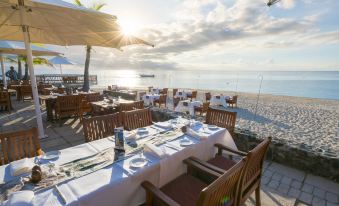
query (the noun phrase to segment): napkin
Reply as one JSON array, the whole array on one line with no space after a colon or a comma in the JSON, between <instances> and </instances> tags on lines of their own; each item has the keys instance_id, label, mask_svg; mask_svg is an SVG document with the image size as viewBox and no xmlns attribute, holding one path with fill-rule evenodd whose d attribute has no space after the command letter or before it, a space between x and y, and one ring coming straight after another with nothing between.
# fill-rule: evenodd
<instances>
[{"instance_id":1,"label":"napkin","mask_svg":"<svg viewBox=\"0 0 339 206\"><path fill-rule=\"evenodd\" d=\"M153 124L164 129L172 129L173 127L171 123L169 122L157 122Z\"/></svg>"},{"instance_id":2,"label":"napkin","mask_svg":"<svg viewBox=\"0 0 339 206\"><path fill-rule=\"evenodd\" d=\"M26 173L30 172L32 167L34 166L33 162L28 159L29 158L23 158L25 159L18 160L10 163L10 172L11 176L17 176Z\"/></svg>"},{"instance_id":3,"label":"napkin","mask_svg":"<svg viewBox=\"0 0 339 206\"><path fill-rule=\"evenodd\" d=\"M32 191L26 190L22 190L24 191L20 191L14 192L10 195L7 204L6 202L6 206L29 206L33 205L32 201L34 197L34 192Z\"/></svg>"},{"instance_id":4,"label":"napkin","mask_svg":"<svg viewBox=\"0 0 339 206\"><path fill-rule=\"evenodd\" d=\"M204 134L199 133L190 128L187 128L186 134L192 137L196 138L200 140L204 140L208 138L208 136Z\"/></svg>"},{"instance_id":5,"label":"napkin","mask_svg":"<svg viewBox=\"0 0 339 206\"><path fill-rule=\"evenodd\" d=\"M160 158L164 158L164 157L168 156L168 154L160 148L155 145L150 143L146 143L144 146L144 152L150 153L151 154L155 156Z\"/></svg>"}]
</instances>

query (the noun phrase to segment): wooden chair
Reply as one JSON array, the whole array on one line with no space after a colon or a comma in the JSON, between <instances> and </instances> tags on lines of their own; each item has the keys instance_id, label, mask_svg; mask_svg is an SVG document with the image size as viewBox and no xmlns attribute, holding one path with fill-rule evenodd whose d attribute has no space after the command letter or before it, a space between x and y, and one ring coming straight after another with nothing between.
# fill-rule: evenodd
<instances>
[{"instance_id":1,"label":"wooden chair","mask_svg":"<svg viewBox=\"0 0 339 206\"><path fill-rule=\"evenodd\" d=\"M87 118L86 117L83 121L83 128L85 139L86 142L90 142L96 140L108 137L114 135L114 128L123 126L122 122L121 115L120 113L116 113L114 114L104 115L95 117Z\"/></svg>"},{"instance_id":2,"label":"wooden chair","mask_svg":"<svg viewBox=\"0 0 339 206\"><path fill-rule=\"evenodd\" d=\"M160 95L159 99L154 100L154 105L156 106L157 103L159 105L159 109L163 103L164 104L166 108L167 102L167 95Z\"/></svg>"},{"instance_id":3,"label":"wooden chair","mask_svg":"<svg viewBox=\"0 0 339 206\"><path fill-rule=\"evenodd\" d=\"M119 112L128 111L134 110L135 105L134 102L130 102L132 103L120 103L119 106Z\"/></svg>"},{"instance_id":4,"label":"wooden chair","mask_svg":"<svg viewBox=\"0 0 339 206\"><path fill-rule=\"evenodd\" d=\"M59 121L60 127L61 125L61 118L68 117L73 115L80 118L80 121L82 121L81 107L82 103L82 97L79 95L67 95L65 96L58 96L56 102L55 109L55 113L56 117Z\"/></svg>"},{"instance_id":5,"label":"wooden chair","mask_svg":"<svg viewBox=\"0 0 339 206\"><path fill-rule=\"evenodd\" d=\"M202 167L193 161L187 160L183 160L187 165L187 174L183 174L159 189L149 182L147 181L143 182L142 186L146 191L146 206L160 205L181 206L237 206L237 188L244 166L245 160L241 161L229 170L223 174L218 175L215 171ZM197 174L201 174L215 180L211 182L202 181Z\"/></svg>"},{"instance_id":6,"label":"wooden chair","mask_svg":"<svg viewBox=\"0 0 339 206\"><path fill-rule=\"evenodd\" d=\"M168 88L163 88L161 92L160 93L160 94L167 95L168 91Z\"/></svg>"},{"instance_id":7,"label":"wooden chair","mask_svg":"<svg viewBox=\"0 0 339 206\"><path fill-rule=\"evenodd\" d=\"M0 91L0 110L7 110L10 114L11 110L11 106L12 108L11 102L10 95L7 91L3 90L4 91Z\"/></svg>"},{"instance_id":8,"label":"wooden chair","mask_svg":"<svg viewBox=\"0 0 339 206\"><path fill-rule=\"evenodd\" d=\"M144 109L144 101L142 100L140 101L135 101L134 104L134 109Z\"/></svg>"},{"instance_id":9,"label":"wooden chair","mask_svg":"<svg viewBox=\"0 0 339 206\"><path fill-rule=\"evenodd\" d=\"M214 125L225 128L233 135L234 130L235 126L237 113L223 110L208 108L206 115L206 123L209 124Z\"/></svg>"},{"instance_id":10,"label":"wooden chair","mask_svg":"<svg viewBox=\"0 0 339 206\"><path fill-rule=\"evenodd\" d=\"M212 96L210 92L206 92L208 93L205 93L205 97L206 101L210 102L209 101L211 100Z\"/></svg>"},{"instance_id":11,"label":"wooden chair","mask_svg":"<svg viewBox=\"0 0 339 206\"><path fill-rule=\"evenodd\" d=\"M28 100L28 99L28 98L25 97L29 97L29 99L31 99L33 99L32 89L31 85L21 85L20 87L20 91L21 99L22 101L27 100Z\"/></svg>"},{"instance_id":12,"label":"wooden chair","mask_svg":"<svg viewBox=\"0 0 339 206\"><path fill-rule=\"evenodd\" d=\"M49 90L44 90L47 88L51 88L54 87L50 84L46 84L40 83L37 87L38 89L38 93L44 95L48 95L50 93ZM48 93L46 92L48 91Z\"/></svg>"},{"instance_id":13,"label":"wooden chair","mask_svg":"<svg viewBox=\"0 0 339 206\"><path fill-rule=\"evenodd\" d=\"M82 99L81 112L84 113L91 113L92 111L92 107L90 103L90 102L94 102L103 100L103 98L100 94L99 92L95 92L97 93L80 94L79 94Z\"/></svg>"},{"instance_id":14,"label":"wooden chair","mask_svg":"<svg viewBox=\"0 0 339 206\"><path fill-rule=\"evenodd\" d=\"M186 96L192 100L197 98L197 91L195 90L194 92L193 90L191 94L186 94L188 95Z\"/></svg>"},{"instance_id":15,"label":"wooden chair","mask_svg":"<svg viewBox=\"0 0 339 206\"><path fill-rule=\"evenodd\" d=\"M151 111L148 109L138 109L140 110L135 110L131 111L123 112L123 124L125 129L128 130L133 130L138 128L145 127L151 125L152 125L152 120Z\"/></svg>"},{"instance_id":16,"label":"wooden chair","mask_svg":"<svg viewBox=\"0 0 339 206\"><path fill-rule=\"evenodd\" d=\"M173 90L173 98L175 98L175 96L178 90L179 89L175 88Z\"/></svg>"},{"instance_id":17,"label":"wooden chair","mask_svg":"<svg viewBox=\"0 0 339 206\"><path fill-rule=\"evenodd\" d=\"M42 155L43 151L41 149L40 142L38 137L38 133L36 128L31 128L31 129L14 132L8 133L0 133L0 143L1 147L0 154L0 165L9 164L7 163L25 158L36 157L34 156Z\"/></svg>"},{"instance_id":18,"label":"wooden chair","mask_svg":"<svg viewBox=\"0 0 339 206\"><path fill-rule=\"evenodd\" d=\"M180 101L180 97L174 97L173 100L174 109L177 107Z\"/></svg>"},{"instance_id":19,"label":"wooden chair","mask_svg":"<svg viewBox=\"0 0 339 206\"><path fill-rule=\"evenodd\" d=\"M233 150L233 149L219 143L214 145L219 149L216 156L206 162L204 162L194 157L190 157L190 160L195 161L200 164L218 173L223 174L226 172L236 164L238 164L232 160L232 154L229 159L223 156L223 151L227 151L229 153L245 157L246 155L246 162L244 166L243 172L240 179L238 191L238 201L239 205L243 205L249 196L255 191L256 201L256 205L259 206L261 205L260 194L260 184L263 168L263 163L271 141L271 137L268 137L253 149L247 153L237 150Z\"/></svg>"},{"instance_id":20,"label":"wooden chair","mask_svg":"<svg viewBox=\"0 0 339 206\"><path fill-rule=\"evenodd\" d=\"M56 93L63 94L65 93L65 88L57 88Z\"/></svg>"},{"instance_id":21,"label":"wooden chair","mask_svg":"<svg viewBox=\"0 0 339 206\"><path fill-rule=\"evenodd\" d=\"M232 99L226 100L226 102L227 104L233 108L234 106L237 107L237 100L238 96L236 95L231 98Z\"/></svg>"},{"instance_id":22,"label":"wooden chair","mask_svg":"<svg viewBox=\"0 0 339 206\"><path fill-rule=\"evenodd\" d=\"M198 107L195 107L194 110L195 114L197 112L201 113L199 114L202 115L207 112L210 104L210 102L203 102L203 105Z\"/></svg>"}]
</instances>

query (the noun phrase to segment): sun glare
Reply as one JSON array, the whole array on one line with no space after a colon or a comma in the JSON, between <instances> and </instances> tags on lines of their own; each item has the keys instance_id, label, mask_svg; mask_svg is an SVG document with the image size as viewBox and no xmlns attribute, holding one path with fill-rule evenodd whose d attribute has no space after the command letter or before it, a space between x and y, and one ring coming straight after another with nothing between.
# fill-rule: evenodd
<instances>
[{"instance_id":1,"label":"sun glare","mask_svg":"<svg viewBox=\"0 0 339 206\"><path fill-rule=\"evenodd\" d=\"M123 21L119 21L119 25L121 26L123 34L126 35L134 35L136 33L137 29L137 25L135 24L131 21L125 21L121 20Z\"/></svg>"}]
</instances>

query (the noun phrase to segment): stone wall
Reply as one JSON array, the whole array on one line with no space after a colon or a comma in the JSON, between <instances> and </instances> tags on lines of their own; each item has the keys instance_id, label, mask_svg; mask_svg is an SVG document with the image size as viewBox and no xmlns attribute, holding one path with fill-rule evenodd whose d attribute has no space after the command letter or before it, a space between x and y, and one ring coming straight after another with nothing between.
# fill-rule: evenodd
<instances>
[{"instance_id":1,"label":"stone wall","mask_svg":"<svg viewBox=\"0 0 339 206\"><path fill-rule=\"evenodd\" d=\"M278 139L274 139L272 136L272 143L269 150L267 155L267 159L279 163L316 175L321 176L339 183L339 161L338 159L320 155L311 152L306 149L290 146ZM234 139L238 149L244 151L248 151L253 148L262 141L256 134L250 131L237 128L235 130ZM180 113L181 114L166 109L152 108L152 115L153 121L165 121L176 117L180 115L185 118L193 118L188 115ZM204 121L204 118L200 117L196 117L194 118L200 121Z\"/></svg>"},{"instance_id":2,"label":"stone wall","mask_svg":"<svg viewBox=\"0 0 339 206\"><path fill-rule=\"evenodd\" d=\"M296 147L292 147L272 137L273 139L272 144L271 144L267 155L267 159L285 165L316 175L321 176L339 183L339 160L335 158L328 157L317 154L312 153L306 150L301 149ZM236 144L239 150L248 151L256 146L263 139L258 138L256 134L250 132L250 131L237 128L235 131L234 138Z\"/></svg>"}]
</instances>

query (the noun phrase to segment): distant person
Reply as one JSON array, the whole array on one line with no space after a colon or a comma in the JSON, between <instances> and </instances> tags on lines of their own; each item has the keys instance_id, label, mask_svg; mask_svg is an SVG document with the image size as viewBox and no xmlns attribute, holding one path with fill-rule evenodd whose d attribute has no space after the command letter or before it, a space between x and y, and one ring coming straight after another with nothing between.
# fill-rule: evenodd
<instances>
[{"instance_id":1,"label":"distant person","mask_svg":"<svg viewBox=\"0 0 339 206\"><path fill-rule=\"evenodd\" d=\"M18 79L18 73L15 71L13 66L11 66L9 71L6 72L6 76L9 78L10 78L11 81L17 81Z\"/></svg>"}]
</instances>

